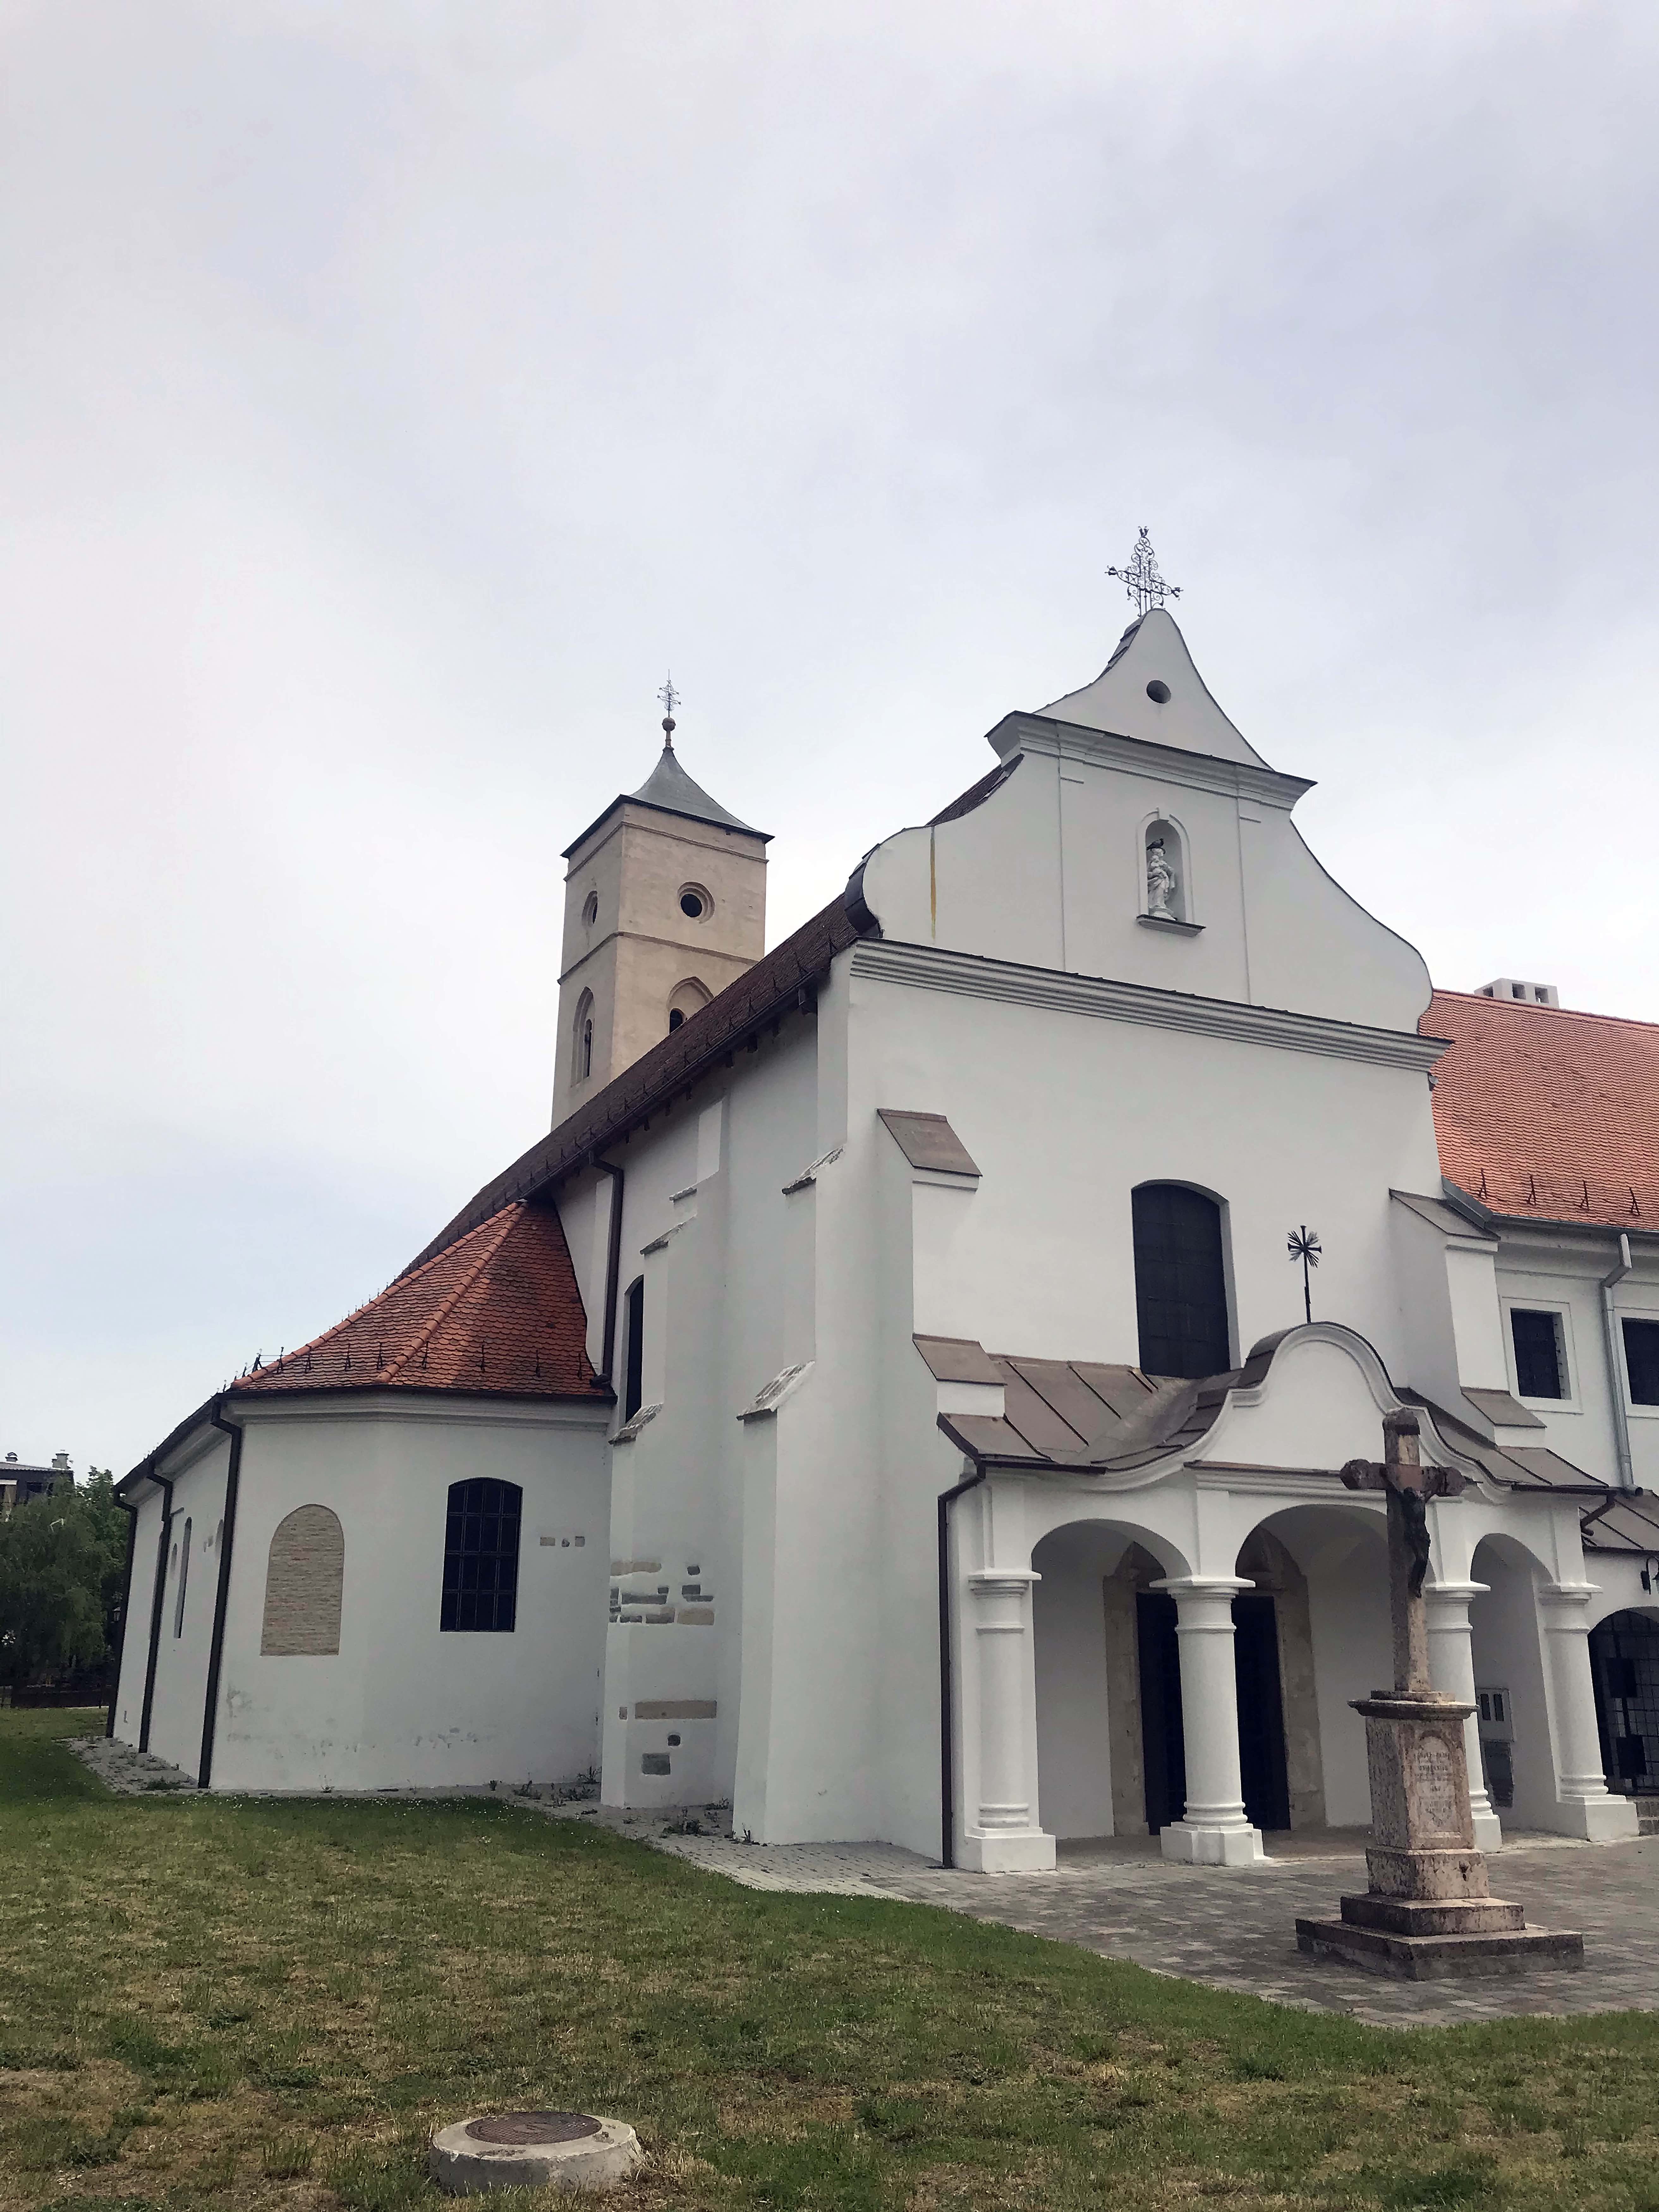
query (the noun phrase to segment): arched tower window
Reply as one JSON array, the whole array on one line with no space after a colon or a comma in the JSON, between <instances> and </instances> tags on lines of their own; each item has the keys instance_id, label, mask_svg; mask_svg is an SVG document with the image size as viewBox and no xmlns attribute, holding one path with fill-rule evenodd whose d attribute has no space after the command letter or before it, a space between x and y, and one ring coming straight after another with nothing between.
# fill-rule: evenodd
<instances>
[{"instance_id":1,"label":"arched tower window","mask_svg":"<svg viewBox=\"0 0 1659 2212\"><path fill-rule=\"evenodd\" d=\"M340 1646L344 1550L343 1525L330 1507L309 1503L288 1514L273 1533L269 1551L261 1646L262 1656L337 1656Z\"/></svg>"},{"instance_id":2,"label":"arched tower window","mask_svg":"<svg viewBox=\"0 0 1659 2212\"><path fill-rule=\"evenodd\" d=\"M1133 1255L1139 1328L1139 1364L1147 1374L1195 1379L1227 1370L1231 1362L1228 1304L1219 1205L1203 1193L1174 1182L1141 1185L1132 1193Z\"/></svg>"},{"instance_id":3,"label":"arched tower window","mask_svg":"<svg viewBox=\"0 0 1659 2212\"><path fill-rule=\"evenodd\" d=\"M508 1632L514 1631L522 1492L518 1485L481 1477L453 1484L448 1490L441 1622L441 1631Z\"/></svg>"},{"instance_id":4,"label":"arched tower window","mask_svg":"<svg viewBox=\"0 0 1659 2212\"><path fill-rule=\"evenodd\" d=\"M593 1048L593 999L591 992L584 989L578 1000L574 1024L574 1081L580 1082L588 1079L592 1075Z\"/></svg>"},{"instance_id":5,"label":"arched tower window","mask_svg":"<svg viewBox=\"0 0 1659 2212\"><path fill-rule=\"evenodd\" d=\"M668 1029L671 1033L711 1000L712 994L698 978L688 977L676 986L669 999Z\"/></svg>"}]
</instances>

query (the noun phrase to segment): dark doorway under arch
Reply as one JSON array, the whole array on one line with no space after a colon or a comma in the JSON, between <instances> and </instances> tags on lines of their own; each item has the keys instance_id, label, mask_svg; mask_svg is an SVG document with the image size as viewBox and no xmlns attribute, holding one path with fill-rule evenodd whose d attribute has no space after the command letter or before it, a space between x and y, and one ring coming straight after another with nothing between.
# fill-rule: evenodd
<instances>
[{"instance_id":1,"label":"dark doorway under arch","mask_svg":"<svg viewBox=\"0 0 1659 2212\"><path fill-rule=\"evenodd\" d=\"M1612 1614L1591 1630L1589 1641L1604 1771L1610 1789L1629 1795L1659 1795L1659 1621L1643 1613L1626 1611Z\"/></svg>"}]
</instances>

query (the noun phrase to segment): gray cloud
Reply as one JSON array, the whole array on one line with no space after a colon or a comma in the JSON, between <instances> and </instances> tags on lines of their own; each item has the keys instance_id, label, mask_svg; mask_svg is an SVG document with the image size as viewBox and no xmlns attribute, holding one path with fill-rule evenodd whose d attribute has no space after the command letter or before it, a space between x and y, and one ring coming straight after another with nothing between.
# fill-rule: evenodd
<instances>
[{"instance_id":1,"label":"gray cloud","mask_svg":"<svg viewBox=\"0 0 1659 2212\"><path fill-rule=\"evenodd\" d=\"M1456 987L1510 971L1559 981L1567 1002L1659 1018L1641 823L1653 812L1655 20L1630 6L870 6L185 5L8 9L0 269L10 311L3 392L7 932L3 1444L127 1463L253 1351L307 1334L375 1289L546 1115L562 843L651 762L656 684L674 666L687 765L729 805L773 831L773 935L821 903L865 847L979 775L986 727L1091 675L1126 613L1101 573L1150 522L1195 655L1224 704L1274 763L1321 779L1301 813L1321 857Z\"/></svg>"}]
</instances>

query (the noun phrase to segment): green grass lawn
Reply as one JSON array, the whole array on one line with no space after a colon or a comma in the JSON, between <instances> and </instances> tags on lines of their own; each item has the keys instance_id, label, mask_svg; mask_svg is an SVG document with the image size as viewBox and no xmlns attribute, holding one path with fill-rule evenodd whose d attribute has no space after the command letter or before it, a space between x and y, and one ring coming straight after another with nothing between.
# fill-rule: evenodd
<instances>
[{"instance_id":1,"label":"green grass lawn","mask_svg":"<svg viewBox=\"0 0 1659 2212\"><path fill-rule=\"evenodd\" d=\"M422 2177L428 2131L478 2106L575 2106L629 2118L653 2155L641 2182L613 2202L643 2207L1024 2208L1486 2206L1659 2209L1659 2020L1636 2014L1398 2033L1272 2008L915 1905L753 1893L610 1835L495 1803L267 1803L106 1794L55 1739L96 1716L0 1712L0 2205L103 2212L167 2207L395 2208L437 2199Z\"/></svg>"}]
</instances>

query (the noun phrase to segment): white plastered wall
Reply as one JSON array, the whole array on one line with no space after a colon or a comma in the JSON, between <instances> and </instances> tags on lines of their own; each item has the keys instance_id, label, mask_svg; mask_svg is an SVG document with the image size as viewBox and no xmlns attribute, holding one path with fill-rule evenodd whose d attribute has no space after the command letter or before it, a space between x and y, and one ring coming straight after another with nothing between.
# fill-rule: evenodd
<instances>
[{"instance_id":1,"label":"white plastered wall","mask_svg":"<svg viewBox=\"0 0 1659 2212\"><path fill-rule=\"evenodd\" d=\"M230 1439L216 1430L203 1430L188 1437L161 1470L173 1480L173 1512L156 1662L149 1749L194 1778L198 1771L204 1725L204 1705L219 1564L220 1529L230 1452ZM185 1520L191 1522L190 1556L180 1631L175 1633ZM135 1554L135 1579L142 1574L138 1554Z\"/></svg>"},{"instance_id":2,"label":"white plastered wall","mask_svg":"<svg viewBox=\"0 0 1659 2212\"><path fill-rule=\"evenodd\" d=\"M597 1753L607 1540L603 1427L593 1409L442 1399L413 1404L391 1392L354 1401L244 1402L245 1438L212 1782L215 1790L326 1790L569 1780L593 1765ZM524 1492L515 1631L508 1633L442 1632L440 1626L447 1497L452 1482L482 1477L517 1483ZM337 1655L262 1656L264 1584L271 1535L290 1511L314 1502L338 1515L345 1542L340 1650Z\"/></svg>"}]
</instances>

